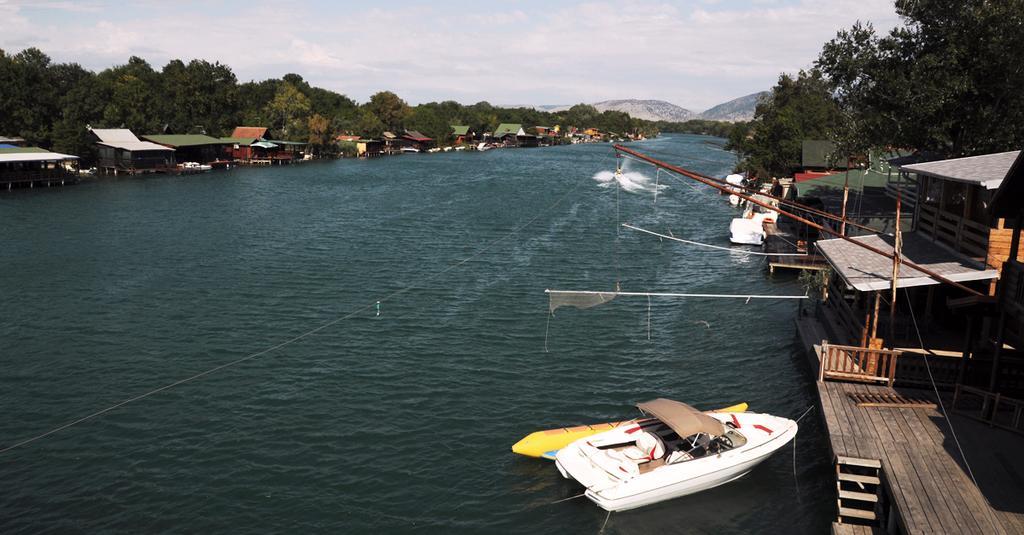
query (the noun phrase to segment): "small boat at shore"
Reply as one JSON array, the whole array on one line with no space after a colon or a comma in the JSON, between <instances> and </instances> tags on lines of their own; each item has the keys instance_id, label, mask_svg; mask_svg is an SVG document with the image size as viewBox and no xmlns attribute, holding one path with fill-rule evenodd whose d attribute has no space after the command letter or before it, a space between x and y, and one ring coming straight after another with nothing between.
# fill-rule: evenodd
<instances>
[{"instance_id":1,"label":"small boat at shore","mask_svg":"<svg viewBox=\"0 0 1024 535\"><path fill-rule=\"evenodd\" d=\"M492 150L490 149L494 148L486 143L479 143L477 147L478 152L479 151L483 151Z\"/></svg>"},{"instance_id":2,"label":"small boat at shore","mask_svg":"<svg viewBox=\"0 0 1024 535\"><path fill-rule=\"evenodd\" d=\"M402 153L419 153L420 151L421 150L411 147L402 147L401 150Z\"/></svg>"},{"instance_id":3,"label":"small boat at shore","mask_svg":"<svg viewBox=\"0 0 1024 535\"><path fill-rule=\"evenodd\" d=\"M609 511L628 510L699 492L739 479L795 437L798 427L796 421L766 414L750 413L704 413L682 402L661 398L637 404L638 409L654 417L637 425L623 426L575 441L556 454L556 467L563 477L575 480L587 488L584 495L600 507Z\"/></svg>"},{"instance_id":4,"label":"small boat at shore","mask_svg":"<svg viewBox=\"0 0 1024 535\"><path fill-rule=\"evenodd\" d=\"M642 418L621 421L552 429L538 431L531 433L512 445L512 452L526 456L554 460L558 451L577 440L626 425L642 424L647 422L651 419ZM749 408L746 402L718 409L712 412L744 412Z\"/></svg>"}]
</instances>

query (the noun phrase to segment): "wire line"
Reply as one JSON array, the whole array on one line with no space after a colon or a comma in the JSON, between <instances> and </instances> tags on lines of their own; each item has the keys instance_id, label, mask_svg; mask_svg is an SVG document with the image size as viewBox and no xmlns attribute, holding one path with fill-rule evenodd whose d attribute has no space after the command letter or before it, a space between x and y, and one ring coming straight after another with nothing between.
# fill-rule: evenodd
<instances>
[{"instance_id":1,"label":"wire line","mask_svg":"<svg viewBox=\"0 0 1024 535\"><path fill-rule=\"evenodd\" d=\"M382 298L373 300L351 312L282 342L246 356L239 358L124 400L61 425L43 433L20 441L0 449L1 455L103 415L124 406L144 399L159 393L196 380L230 367L255 359L304 339L338 323L375 307L377 303L391 300L416 288L422 284L457 268L480 256L498 244L528 227L563 202L567 197L578 189L590 177L584 177L572 188L547 207L527 221L487 244L469 256L453 264L442 270L426 276L419 280Z\"/></svg>"}]
</instances>

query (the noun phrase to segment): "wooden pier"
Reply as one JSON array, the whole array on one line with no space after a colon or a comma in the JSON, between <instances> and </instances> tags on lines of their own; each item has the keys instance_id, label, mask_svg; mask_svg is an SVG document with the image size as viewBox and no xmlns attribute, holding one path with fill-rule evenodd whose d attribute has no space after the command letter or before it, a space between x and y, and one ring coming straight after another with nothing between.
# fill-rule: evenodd
<instances>
[{"instance_id":1,"label":"wooden pier","mask_svg":"<svg viewBox=\"0 0 1024 535\"><path fill-rule=\"evenodd\" d=\"M951 433L950 424L932 402L936 401L933 391L904 389L870 380L840 381L830 380L822 370L829 360L821 341L827 338L825 326L812 316L803 314L797 321L797 330L815 374L820 410L827 427L836 473L837 519L831 532L839 534L872 533L1024 533L1024 462L1016 460L1024 449L1024 437L956 416L952 420L979 484L972 481ZM871 370L875 380L883 376L877 370Z\"/></svg>"}]
</instances>

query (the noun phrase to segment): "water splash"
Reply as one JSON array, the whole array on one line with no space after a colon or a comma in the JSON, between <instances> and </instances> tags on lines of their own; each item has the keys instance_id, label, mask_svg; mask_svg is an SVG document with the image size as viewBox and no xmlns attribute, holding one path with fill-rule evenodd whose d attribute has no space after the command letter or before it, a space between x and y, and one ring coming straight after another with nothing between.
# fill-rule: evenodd
<instances>
[{"instance_id":1,"label":"water splash","mask_svg":"<svg viewBox=\"0 0 1024 535\"><path fill-rule=\"evenodd\" d=\"M594 180L600 183L600 187L610 187L614 186L616 182L625 192L638 194L645 193L653 193L657 191L661 191L669 187L663 184L657 184L654 179L636 171L625 171L619 174L609 171L600 171L593 176Z\"/></svg>"}]
</instances>

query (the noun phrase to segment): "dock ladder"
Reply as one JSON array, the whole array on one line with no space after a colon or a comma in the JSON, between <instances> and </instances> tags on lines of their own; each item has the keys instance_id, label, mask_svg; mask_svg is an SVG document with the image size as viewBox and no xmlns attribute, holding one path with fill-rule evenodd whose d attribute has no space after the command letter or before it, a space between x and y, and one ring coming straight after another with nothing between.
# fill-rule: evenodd
<instances>
[{"instance_id":1,"label":"dock ladder","mask_svg":"<svg viewBox=\"0 0 1024 535\"><path fill-rule=\"evenodd\" d=\"M876 459L868 459L842 456L838 456L836 460L838 523L846 523L884 527L883 517L884 511L883 505L884 496L881 480L881 462Z\"/></svg>"}]
</instances>

